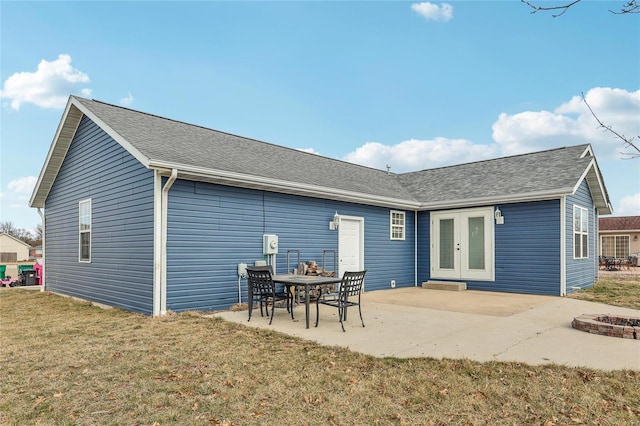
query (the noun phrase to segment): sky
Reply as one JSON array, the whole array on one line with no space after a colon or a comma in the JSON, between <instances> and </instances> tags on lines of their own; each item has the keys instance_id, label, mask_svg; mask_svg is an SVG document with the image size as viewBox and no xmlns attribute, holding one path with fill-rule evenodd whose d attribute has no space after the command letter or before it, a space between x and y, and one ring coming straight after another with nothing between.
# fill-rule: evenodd
<instances>
[{"instance_id":1,"label":"sky","mask_svg":"<svg viewBox=\"0 0 640 426\"><path fill-rule=\"evenodd\" d=\"M41 217L27 205L70 95L86 97L198 125L384 170L400 173L585 143L592 144L616 216L640 215L640 158L628 159L623 141L600 128L582 99L582 93L600 120L640 144L640 14L615 15L609 11L625 1L581 1L557 18L548 12L531 13L532 9L518 1L459 1L435 2L376 1L134 2L41 2L0 0L0 221L9 221L19 228L34 229Z\"/></svg>"}]
</instances>

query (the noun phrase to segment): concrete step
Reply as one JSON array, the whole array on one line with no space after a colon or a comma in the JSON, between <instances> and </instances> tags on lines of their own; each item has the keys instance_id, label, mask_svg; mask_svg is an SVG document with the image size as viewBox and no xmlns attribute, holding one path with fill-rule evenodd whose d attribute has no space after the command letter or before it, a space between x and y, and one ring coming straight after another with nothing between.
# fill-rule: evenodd
<instances>
[{"instance_id":1,"label":"concrete step","mask_svg":"<svg viewBox=\"0 0 640 426\"><path fill-rule=\"evenodd\" d=\"M437 281L436 281L431 280L422 283L422 288L429 289L443 290L458 291L462 291L467 289L466 283L462 282Z\"/></svg>"}]
</instances>

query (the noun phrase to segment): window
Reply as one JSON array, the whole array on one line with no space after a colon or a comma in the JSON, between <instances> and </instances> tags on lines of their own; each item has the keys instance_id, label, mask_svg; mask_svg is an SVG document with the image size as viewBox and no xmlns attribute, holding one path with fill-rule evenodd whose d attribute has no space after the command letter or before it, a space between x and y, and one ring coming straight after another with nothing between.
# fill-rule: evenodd
<instances>
[{"instance_id":1,"label":"window","mask_svg":"<svg viewBox=\"0 0 640 426\"><path fill-rule=\"evenodd\" d=\"M91 262L91 199L85 200L79 202L79 262Z\"/></svg>"},{"instance_id":2,"label":"window","mask_svg":"<svg viewBox=\"0 0 640 426\"><path fill-rule=\"evenodd\" d=\"M390 240L405 240L405 212L395 211L390 211Z\"/></svg>"},{"instance_id":3,"label":"window","mask_svg":"<svg viewBox=\"0 0 640 426\"><path fill-rule=\"evenodd\" d=\"M630 253L630 235L611 235L609 236L601 236L601 255L605 257L621 258L625 258L629 257Z\"/></svg>"},{"instance_id":4,"label":"window","mask_svg":"<svg viewBox=\"0 0 640 426\"><path fill-rule=\"evenodd\" d=\"M574 250L574 259L588 258L588 210L578 206L574 206L573 214L574 214L573 220Z\"/></svg>"}]
</instances>

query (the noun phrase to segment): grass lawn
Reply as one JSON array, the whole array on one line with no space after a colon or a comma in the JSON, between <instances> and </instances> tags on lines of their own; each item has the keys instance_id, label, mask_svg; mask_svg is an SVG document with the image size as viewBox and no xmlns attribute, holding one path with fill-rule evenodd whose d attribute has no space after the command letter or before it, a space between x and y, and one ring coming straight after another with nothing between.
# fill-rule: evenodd
<instances>
[{"instance_id":1,"label":"grass lawn","mask_svg":"<svg viewBox=\"0 0 640 426\"><path fill-rule=\"evenodd\" d=\"M1 289L0 300L0 424L17 425L35 424L76 425L242 425L251 424L298 425L353 424L362 425L570 425L575 424L640 425L640 372L628 370L608 372L588 369L495 362L483 363L461 360L375 358L339 348L326 347L278 333L247 327L189 313L152 318L115 309L104 310L86 303L48 293L21 289Z\"/></svg>"},{"instance_id":2,"label":"grass lawn","mask_svg":"<svg viewBox=\"0 0 640 426\"><path fill-rule=\"evenodd\" d=\"M603 303L615 306L626 307L640 310L640 281L636 278L604 278L600 280L591 288L574 293L568 296L572 298L589 301Z\"/></svg>"}]
</instances>

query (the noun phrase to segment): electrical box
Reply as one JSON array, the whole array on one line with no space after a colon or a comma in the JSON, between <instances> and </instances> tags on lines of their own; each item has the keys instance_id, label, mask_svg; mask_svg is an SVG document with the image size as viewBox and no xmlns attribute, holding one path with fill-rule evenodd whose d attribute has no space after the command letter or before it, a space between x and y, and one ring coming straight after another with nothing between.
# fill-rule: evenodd
<instances>
[{"instance_id":1,"label":"electrical box","mask_svg":"<svg viewBox=\"0 0 640 426\"><path fill-rule=\"evenodd\" d=\"M239 277L245 277L247 274L247 264L245 263L239 263L238 266L238 272L237 272Z\"/></svg>"},{"instance_id":2,"label":"electrical box","mask_svg":"<svg viewBox=\"0 0 640 426\"><path fill-rule=\"evenodd\" d=\"M278 236L273 234L263 234L263 254L267 255L272 254L278 254Z\"/></svg>"}]
</instances>

